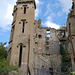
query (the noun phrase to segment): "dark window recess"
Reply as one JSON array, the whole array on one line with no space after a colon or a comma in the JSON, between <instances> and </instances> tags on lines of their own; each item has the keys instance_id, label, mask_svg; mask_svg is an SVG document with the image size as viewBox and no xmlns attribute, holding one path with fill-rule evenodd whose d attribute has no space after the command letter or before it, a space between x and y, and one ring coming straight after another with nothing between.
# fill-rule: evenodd
<instances>
[{"instance_id":1,"label":"dark window recess","mask_svg":"<svg viewBox=\"0 0 75 75\"><path fill-rule=\"evenodd\" d=\"M46 42L46 45L49 45L49 42Z\"/></svg>"},{"instance_id":2,"label":"dark window recess","mask_svg":"<svg viewBox=\"0 0 75 75\"><path fill-rule=\"evenodd\" d=\"M29 75L31 75L30 68L28 66L28 71Z\"/></svg>"},{"instance_id":3,"label":"dark window recess","mask_svg":"<svg viewBox=\"0 0 75 75\"><path fill-rule=\"evenodd\" d=\"M27 9L29 8L28 6Z\"/></svg>"},{"instance_id":4,"label":"dark window recess","mask_svg":"<svg viewBox=\"0 0 75 75\"><path fill-rule=\"evenodd\" d=\"M39 38L42 38L42 35L38 35Z\"/></svg>"},{"instance_id":5,"label":"dark window recess","mask_svg":"<svg viewBox=\"0 0 75 75\"><path fill-rule=\"evenodd\" d=\"M75 63L75 59L74 57L74 61Z\"/></svg>"},{"instance_id":6,"label":"dark window recess","mask_svg":"<svg viewBox=\"0 0 75 75\"><path fill-rule=\"evenodd\" d=\"M26 23L28 23L27 21Z\"/></svg>"},{"instance_id":7,"label":"dark window recess","mask_svg":"<svg viewBox=\"0 0 75 75\"><path fill-rule=\"evenodd\" d=\"M47 56L50 56L50 54L46 53Z\"/></svg>"},{"instance_id":8,"label":"dark window recess","mask_svg":"<svg viewBox=\"0 0 75 75\"><path fill-rule=\"evenodd\" d=\"M26 7L24 7L24 15L26 12Z\"/></svg>"},{"instance_id":9,"label":"dark window recess","mask_svg":"<svg viewBox=\"0 0 75 75\"><path fill-rule=\"evenodd\" d=\"M42 68L44 68L44 65L42 65Z\"/></svg>"},{"instance_id":10,"label":"dark window recess","mask_svg":"<svg viewBox=\"0 0 75 75\"><path fill-rule=\"evenodd\" d=\"M21 22L18 23L21 24Z\"/></svg>"},{"instance_id":11,"label":"dark window recess","mask_svg":"<svg viewBox=\"0 0 75 75\"><path fill-rule=\"evenodd\" d=\"M49 68L50 75L53 75L53 68Z\"/></svg>"},{"instance_id":12,"label":"dark window recess","mask_svg":"<svg viewBox=\"0 0 75 75\"><path fill-rule=\"evenodd\" d=\"M68 24L71 25L71 23Z\"/></svg>"},{"instance_id":13,"label":"dark window recess","mask_svg":"<svg viewBox=\"0 0 75 75\"><path fill-rule=\"evenodd\" d=\"M24 32L25 22L23 22L22 31L23 34Z\"/></svg>"},{"instance_id":14,"label":"dark window recess","mask_svg":"<svg viewBox=\"0 0 75 75\"><path fill-rule=\"evenodd\" d=\"M21 67L22 55L22 46L21 44L20 49L19 60L19 67Z\"/></svg>"},{"instance_id":15,"label":"dark window recess","mask_svg":"<svg viewBox=\"0 0 75 75\"><path fill-rule=\"evenodd\" d=\"M34 43L37 44L37 42Z\"/></svg>"}]
</instances>

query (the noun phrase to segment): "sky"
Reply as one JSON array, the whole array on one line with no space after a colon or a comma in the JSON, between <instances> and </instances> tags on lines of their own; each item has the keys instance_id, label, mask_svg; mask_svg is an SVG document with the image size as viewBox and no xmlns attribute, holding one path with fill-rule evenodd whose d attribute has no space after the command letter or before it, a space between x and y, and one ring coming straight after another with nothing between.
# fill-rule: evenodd
<instances>
[{"instance_id":1,"label":"sky","mask_svg":"<svg viewBox=\"0 0 75 75\"><path fill-rule=\"evenodd\" d=\"M40 18L42 21L41 25L44 27L49 27L59 29L60 27L61 26L65 24L66 25L67 20L67 16L69 12L69 8L70 10L72 6L72 0L35 0L36 2L35 18L37 20ZM1 0L0 3L0 42L7 42L7 46L10 38L11 26L13 18L12 14L14 5L15 5L17 0L8 0L4 1L6 0Z\"/></svg>"}]
</instances>

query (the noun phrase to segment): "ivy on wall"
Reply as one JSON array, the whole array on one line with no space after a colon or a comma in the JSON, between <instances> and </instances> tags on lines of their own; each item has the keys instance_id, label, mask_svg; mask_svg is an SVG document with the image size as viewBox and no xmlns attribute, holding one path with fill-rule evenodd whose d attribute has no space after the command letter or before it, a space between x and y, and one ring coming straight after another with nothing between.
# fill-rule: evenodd
<instances>
[{"instance_id":1,"label":"ivy on wall","mask_svg":"<svg viewBox=\"0 0 75 75\"><path fill-rule=\"evenodd\" d=\"M61 67L61 71L64 72L69 72L71 69L71 58L69 53L68 55L68 52L64 49L63 44L60 44L60 53L62 57L61 62L62 60Z\"/></svg>"}]
</instances>

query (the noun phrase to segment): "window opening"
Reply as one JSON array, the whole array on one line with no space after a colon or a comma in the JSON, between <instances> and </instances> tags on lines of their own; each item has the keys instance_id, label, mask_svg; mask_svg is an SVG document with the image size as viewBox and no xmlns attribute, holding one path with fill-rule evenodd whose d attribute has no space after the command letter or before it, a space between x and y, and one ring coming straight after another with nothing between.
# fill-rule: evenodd
<instances>
[{"instance_id":1,"label":"window opening","mask_svg":"<svg viewBox=\"0 0 75 75\"><path fill-rule=\"evenodd\" d=\"M42 35L38 35L39 38L42 38Z\"/></svg>"},{"instance_id":2,"label":"window opening","mask_svg":"<svg viewBox=\"0 0 75 75\"><path fill-rule=\"evenodd\" d=\"M46 37L50 37L50 31L46 31L47 34Z\"/></svg>"},{"instance_id":3,"label":"window opening","mask_svg":"<svg viewBox=\"0 0 75 75\"><path fill-rule=\"evenodd\" d=\"M21 67L22 55L22 46L21 44L20 49L19 60L19 67Z\"/></svg>"},{"instance_id":4,"label":"window opening","mask_svg":"<svg viewBox=\"0 0 75 75\"><path fill-rule=\"evenodd\" d=\"M24 7L24 14L26 14L26 7Z\"/></svg>"},{"instance_id":5,"label":"window opening","mask_svg":"<svg viewBox=\"0 0 75 75\"><path fill-rule=\"evenodd\" d=\"M74 64L75 62L75 57L74 59Z\"/></svg>"},{"instance_id":6,"label":"window opening","mask_svg":"<svg viewBox=\"0 0 75 75\"><path fill-rule=\"evenodd\" d=\"M25 22L23 22L22 31L23 34L24 32Z\"/></svg>"},{"instance_id":7,"label":"window opening","mask_svg":"<svg viewBox=\"0 0 75 75\"><path fill-rule=\"evenodd\" d=\"M49 45L49 43L50 42L46 41L46 45Z\"/></svg>"}]
</instances>

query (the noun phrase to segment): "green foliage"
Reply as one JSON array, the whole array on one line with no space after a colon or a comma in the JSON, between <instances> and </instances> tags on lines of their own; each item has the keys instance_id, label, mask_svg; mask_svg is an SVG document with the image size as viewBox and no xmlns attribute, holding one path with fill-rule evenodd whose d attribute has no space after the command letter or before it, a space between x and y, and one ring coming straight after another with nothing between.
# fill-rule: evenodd
<instances>
[{"instance_id":1,"label":"green foliage","mask_svg":"<svg viewBox=\"0 0 75 75\"><path fill-rule=\"evenodd\" d=\"M62 44L60 44L60 54L63 55L65 54L65 52L64 48Z\"/></svg>"},{"instance_id":2,"label":"green foliage","mask_svg":"<svg viewBox=\"0 0 75 75\"><path fill-rule=\"evenodd\" d=\"M19 67L18 69L18 66L9 65L8 63L10 62L7 60L7 49L5 47L6 43L2 44L1 42L0 44L0 75L7 75L8 73L9 72L14 71L12 70L17 71L18 71Z\"/></svg>"},{"instance_id":3,"label":"green foliage","mask_svg":"<svg viewBox=\"0 0 75 75\"><path fill-rule=\"evenodd\" d=\"M75 72L71 72L71 75L75 75Z\"/></svg>"},{"instance_id":4,"label":"green foliage","mask_svg":"<svg viewBox=\"0 0 75 75\"><path fill-rule=\"evenodd\" d=\"M7 75L8 73L9 72L14 71L18 71L18 66L8 65L8 60L4 59L3 58L0 62L0 74L3 75Z\"/></svg>"},{"instance_id":5,"label":"green foliage","mask_svg":"<svg viewBox=\"0 0 75 75\"><path fill-rule=\"evenodd\" d=\"M60 53L62 56L62 60L60 61L62 61L61 65L61 69L63 72L67 72L71 70L71 60L70 56L66 51L63 46L63 44L60 44Z\"/></svg>"},{"instance_id":6,"label":"green foliage","mask_svg":"<svg viewBox=\"0 0 75 75\"><path fill-rule=\"evenodd\" d=\"M5 47L3 47L7 44L5 42L3 45L1 41L0 43L0 59L7 58L7 51Z\"/></svg>"}]
</instances>

